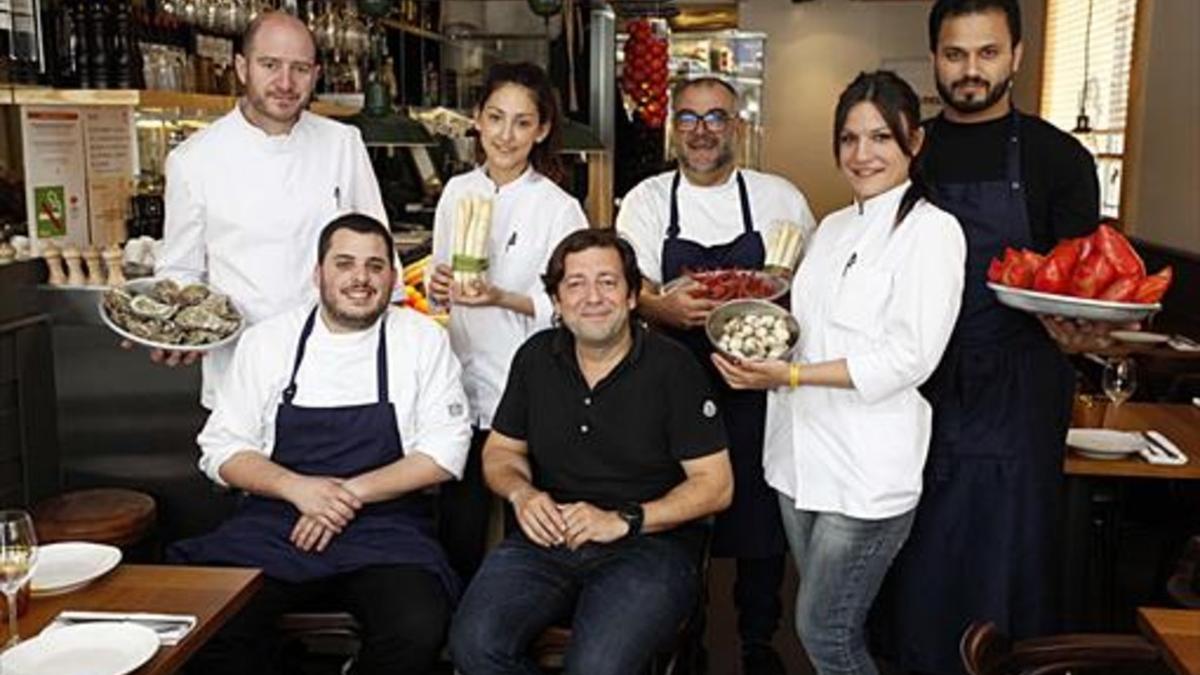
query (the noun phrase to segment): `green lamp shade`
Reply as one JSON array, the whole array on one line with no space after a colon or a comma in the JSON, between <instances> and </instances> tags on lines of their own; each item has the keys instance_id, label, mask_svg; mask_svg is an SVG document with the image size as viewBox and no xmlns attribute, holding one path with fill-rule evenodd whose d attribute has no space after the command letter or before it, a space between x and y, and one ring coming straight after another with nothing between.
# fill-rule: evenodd
<instances>
[{"instance_id":1,"label":"green lamp shade","mask_svg":"<svg viewBox=\"0 0 1200 675\"><path fill-rule=\"evenodd\" d=\"M588 126L570 119L565 119L562 134L562 152L602 152L606 150L602 142Z\"/></svg>"}]
</instances>

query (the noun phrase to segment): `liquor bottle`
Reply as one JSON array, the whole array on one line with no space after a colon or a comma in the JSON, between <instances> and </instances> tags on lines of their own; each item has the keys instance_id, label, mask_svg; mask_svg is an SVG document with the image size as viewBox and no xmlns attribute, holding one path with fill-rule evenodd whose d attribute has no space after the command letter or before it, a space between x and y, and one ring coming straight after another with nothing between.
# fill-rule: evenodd
<instances>
[{"instance_id":1,"label":"liquor bottle","mask_svg":"<svg viewBox=\"0 0 1200 675\"><path fill-rule=\"evenodd\" d=\"M89 0L87 4L87 78L86 87L100 89L109 87L108 72L110 42L108 28L108 22L109 14L106 0Z\"/></svg>"},{"instance_id":2,"label":"liquor bottle","mask_svg":"<svg viewBox=\"0 0 1200 675\"><path fill-rule=\"evenodd\" d=\"M33 83L40 69L40 38L38 30L39 16L33 0L11 0L12 34L10 52L12 68L11 76L14 81L25 83Z\"/></svg>"},{"instance_id":3,"label":"liquor bottle","mask_svg":"<svg viewBox=\"0 0 1200 675\"><path fill-rule=\"evenodd\" d=\"M131 8L128 2L118 1L113 4L112 13L112 34L110 68L107 82L112 86L119 89L127 89L132 87L133 43L131 35Z\"/></svg>"},{"instance_id":4,"label":"liquor bottle","mask_svg":"<svg viewBox=\"0 0 1200 675\"><path fill-rule=\"evenodd\" d=\"M10 59L13 37L12 5L11 0L0 0L0 81L10 81L11 77Z\"/></svg>"},{"instance_id":5,"label":"liquor bottle","mask_svg":"<svg viewBox=\"0 0 1200 675\"><path fill-rule=\"evenodd\" d=\"M84 0L68 0L69 4L64 13L69 14L71 26L72 41L74 45L72 67L74 86L86 88L90 87L90 80L88 76L90 60L87 21L87 8Z\"/></svg>"}]
</instances>

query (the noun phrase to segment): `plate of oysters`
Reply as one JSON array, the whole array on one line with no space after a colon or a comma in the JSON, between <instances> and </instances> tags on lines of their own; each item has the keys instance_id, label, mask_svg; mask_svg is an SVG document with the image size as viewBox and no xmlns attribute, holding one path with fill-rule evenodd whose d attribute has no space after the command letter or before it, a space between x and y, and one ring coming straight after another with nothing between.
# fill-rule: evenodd
<instances>
[{"instance_id":1,"label":"plate of oysters","mask_svg":"<svg viewBox=\"0 0 1200 675\"><path fill-rule=\"evenodd\" d=\"M235 340L245 325L244 318L229 297L199 283L182 285L172 280L151 278L131 281L120 287L111 289L104 293L98 307L101 318L108 327L123 338L151 348L179 351L211 351Z\"/></svg>"}]
</instances>

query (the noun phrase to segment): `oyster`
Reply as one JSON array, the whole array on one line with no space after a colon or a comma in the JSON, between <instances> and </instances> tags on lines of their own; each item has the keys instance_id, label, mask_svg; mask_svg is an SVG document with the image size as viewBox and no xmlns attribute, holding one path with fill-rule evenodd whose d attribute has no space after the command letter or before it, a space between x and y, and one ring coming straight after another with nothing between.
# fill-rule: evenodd
<instances>
[{"instance_id":1,"label":"oyster","mask_svg":"<svg viewBox=\"0 0 1200 675\"><path fill-rule=\"evenodd\" d=\"M208 331L223 336L233 332L237 327L237 322L225 319L215 313L209 308L201 305L182 308L174 318L174 322L183 329Z\"/></svg>"},{"instance_id":2,"label":"oyster","mask_svg":"<svg viewBox=\"0 0 1200 675\"><path fill-rule=\"evenodd\" d=\"M148 295L153 299L164 304L179 304L180 287L176 282L170 279L164 279L155 283Z\"/></svg>"},{"instance_id":3,"label":"oyster","mask_svg":"<svg viewBox=\"0 0 1200 675\"><path fill-rule=\"evenodd\" d=\"M129 307L132 313L140 317L148 319L168 319L176 312L177 308L175 305L158 301L147 295L135 296L130 303Z\"/></svg>"},{"instance_id":4,"label":"oyster","mask_svg":"<svg viewBox=\"0 0 1200 675\"><path fill-rule=\"evenodd\" d=\"M198 306L225 320L234 321L240 321L241 317L230 301L228 297L217 293L213 293L200 302Z\"/></svg>"},{"instance_id":5,"label":"oyster","mask_svg":"<svg viewBox=\"0 0 1200 675\"><path fill-rule=\"evenodd\" d=\"M139 292L134 285L110 290L103 296L102 309L116 325L139 339L160 344L198 347L213 344L235 333L242 325L242 317L227 296L214 292L202 284L192 284L182 287L170 280L157 281L148 291Z\"/></svg>"},{"instance_id":6,"label":"oyster","mask_svg":"<svg viewBox=\"0 0 1200 675\"><path fill-rule=\"evenodd\" d=\"M181 344L188 345L203 345L216 342L222 338L220 334L209 331L201 330L191 330L184 333Z\"/></svg>"},{"instance_id":7,"label":"oyster","mask_svg":"<svg viewBox=\"0 0 1200 675\"><path fill-rule=\"evenodd\" d=\"M190 284L182 288L178 293L178 303L186 307L196 305L210 296L210 290L202 284Z\"/></svg>"},{"instance_id":8,"label":"oyster","mask_svg":"<svg viewBox=\"0 0 1200 675\"><path fill-rule=\"evenodd\" d=\"M134 297L129 292L122 288L117 288L107 291L104 295L104 306L111 316L118 313L130 313L130 305Z\"/></svg>"}]
</instances>

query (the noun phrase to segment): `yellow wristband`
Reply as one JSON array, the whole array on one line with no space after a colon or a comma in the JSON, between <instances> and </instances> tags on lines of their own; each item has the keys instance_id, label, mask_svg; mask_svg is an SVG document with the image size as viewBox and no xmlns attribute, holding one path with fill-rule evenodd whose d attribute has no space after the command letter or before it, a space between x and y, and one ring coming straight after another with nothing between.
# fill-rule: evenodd
<instances>
[{"instance_id":1,"label":"yellow wristband","mask_svg":"<svg viewBox=\"0 0 1200 675\"><path fill-rule=\"evenodd\" d=\"M800 363L792 362L789 366L789 387L793 389L797 388L800 383Z\"/></svg>"}]
</instances>

